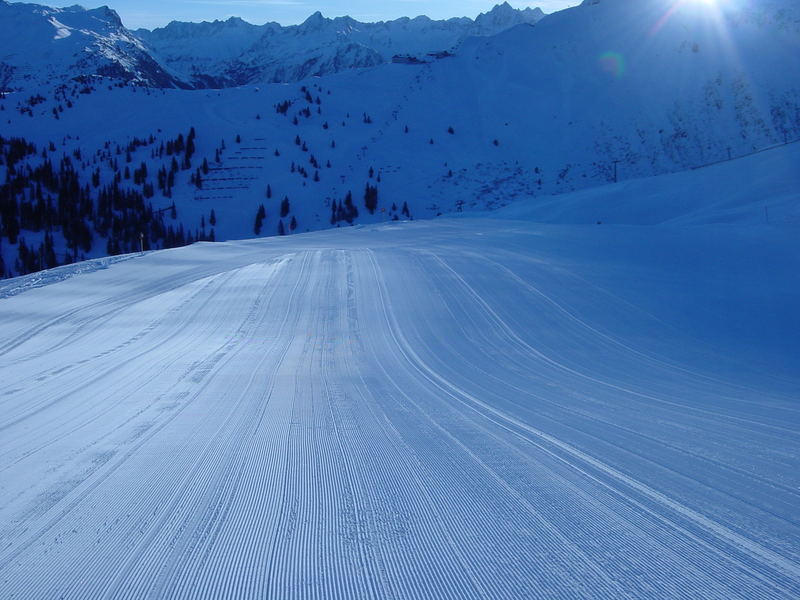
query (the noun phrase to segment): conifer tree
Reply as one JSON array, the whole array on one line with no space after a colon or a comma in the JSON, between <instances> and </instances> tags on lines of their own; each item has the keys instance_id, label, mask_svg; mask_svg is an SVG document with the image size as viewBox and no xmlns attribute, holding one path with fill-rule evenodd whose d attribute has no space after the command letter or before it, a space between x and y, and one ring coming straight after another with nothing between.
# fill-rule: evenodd
<instances>
[{"instance_id":1,"label":"conifer tree","mask_svg":"<svg viewBox=\"0 0 800 600\"><path fill-rule=\"evenodd\" d=\"M378 190L377 186L372 186L367 182L364 197L365 206L370 213L373 214L377 206L378 200Z\"/></svg>"},{"instance_id":2,"label":"conifer tree","mask_svg":"<svg viewBox=\"0 0 800 600\"><path fill-rule=\"evenodd\" d=\"M191 163L191 159L195 151L195 145L194 138L195 140L194 131L194 127L192 129L186 143L185 154L185 164L190 165Z\"/></svg>"},{"instance_id":3,"label":"conifer tree","mask_svg":"<svg viewBox=\"0 0 800 600\"><path fill-rule=\"evenodd\" d=\"M52 234L46 233L44 240L43 256L44 262L43 268L53 268L59 265L58 263L54 248L54 242Z\"/></svg>"},{"instance_id":4,"label":"conifer tree","mask_svg":"<svg viewBox=\"0 0 800 600\"><path fill-rule=\"evenodd\" d=\"M255 235L260 235L264 219L266 218L266 212L262 203L258 209L255 221L254 230Z\"/></svg>"}]
</instances>

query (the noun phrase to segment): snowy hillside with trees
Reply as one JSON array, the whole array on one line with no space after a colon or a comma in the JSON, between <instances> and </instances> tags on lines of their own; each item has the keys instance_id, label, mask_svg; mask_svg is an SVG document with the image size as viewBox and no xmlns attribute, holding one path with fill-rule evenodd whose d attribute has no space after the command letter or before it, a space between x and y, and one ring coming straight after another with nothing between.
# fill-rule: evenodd
<instances>
[{"instance_id":1,"label":"snowy hillside with trees","mask_svg":"<svg viewBox=\"0 0 800 600\"><path fill-rule=\"evenodd\" d=\"M5 275L19 274L84 258L179 245L198 240L225 240L497 208L523 197L533 206L559 204L558 195L620 181L689 169L746 155L800 138L800 53L786 52L798 43L797 8L790 2L713 5L689 2L672 9L666 0L632 3L625 0L605 0L550 15L533 26L521 25L495 36L468 38L453 55L430 56L425 62L381 65L298 82L214 90L157 89L130 85L106 78L79 78L54 87L40 85L5 94L0 106L3 163L0 167Z\"/></svg>"}]
</instances>

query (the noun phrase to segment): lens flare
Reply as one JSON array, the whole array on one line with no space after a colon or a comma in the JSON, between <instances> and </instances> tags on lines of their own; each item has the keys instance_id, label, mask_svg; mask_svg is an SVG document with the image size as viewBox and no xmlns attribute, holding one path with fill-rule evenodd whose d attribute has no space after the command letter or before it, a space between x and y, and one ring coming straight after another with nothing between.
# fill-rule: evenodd
<instances>
[{"instance_id":1,"label":"lens flare","mask_svg":"<svg viewBox=\"0 0 800 600\"><path fill-rule=\"evenodd\" d=\"M625 72L625 62L623 57L619 52L609 51L600 55L598 61L602 70L610 74L616 78L619 78L623 76Z\"/></svg>"}]
</instances>

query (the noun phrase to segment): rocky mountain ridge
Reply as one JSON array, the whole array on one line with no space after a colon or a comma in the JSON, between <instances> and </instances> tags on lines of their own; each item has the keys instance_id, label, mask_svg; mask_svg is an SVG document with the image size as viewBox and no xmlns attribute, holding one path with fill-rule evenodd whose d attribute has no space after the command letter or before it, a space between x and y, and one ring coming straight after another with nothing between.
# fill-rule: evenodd
<instances>
[{"instance_id":1,"label":"rocky mountain ridge","mask_svg":"<svg viewBox=\"0 0 800 600\"><path fill-rule=\"evenodd\" d=\"M36 4L12 3L0 0L0 90L20 89L42 81L59 81L98 76L159 88L222 88L250 84L298 81L310 76L320 76L356 68L372 67L392 60L393 55L424 55L429 52L452 49L469 37L493 35L519 24L538 22L545 14L539 9L516 10L505 2L475 19L463 18L435 21L423 16L376 23L362 23L349 17L326 18L318 11L300 25L284 27L276 23L253 25L239 18L203 23L174 22L155 30L128 30L116 12L106 6L88 10L81 7L53 8Z\"/></svg>"}]
</instances>

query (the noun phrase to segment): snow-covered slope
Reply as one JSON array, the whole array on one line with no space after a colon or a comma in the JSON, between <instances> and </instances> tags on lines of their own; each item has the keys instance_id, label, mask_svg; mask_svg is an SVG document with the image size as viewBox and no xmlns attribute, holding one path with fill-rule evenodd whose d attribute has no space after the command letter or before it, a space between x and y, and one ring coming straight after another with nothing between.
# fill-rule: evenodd
<instances>
[{"instance_id":1,"label":"snow-covered slope","mask_svg":"<svg viewBox=\"0 0 800 600\"><path fill-rule=\"evenodd\" d=\"M517 10L505 3L474 19L456 18L445 21L436 21L423 16L376 23L363 23L349 17L326 18L319 12L312 15L302 25L282 27L275 23L256 26L239 19L199 23L174 22L153 31L137 30L136 34L162 63L198 87L222 87L252 83L297 81L306 77L324 75L354 68L370 67L390 60L394 55L411 55L423 59L427 53L453 49L467 37L492 35L523 23L534 24L545 16L540 9Z\"/></svg>"},{"instance_id":2,"label":"snow-covered slope","mask_svg":"<svg viewBox=\"0 0 800 600\"><path fill-rule=\"evenodd\" d=\"M497 218L517 218L546 223L651 225L658 224L702 224L715 223L800 225L800 203L796 194L800 188L800 142L768 149L738 160L726 161L703 168L654 177L635 179L541 199L534 202L517 202L496 212Z\"/></svg>"},{"instance_id":3,"label":"snow-covered slope","mask_svg":"<svg viewBox=\"0 0 800 600\"><path fill-rule=\"evenodd\" d=\"M0 99L0 253L6 269L148 248L212 236L230 241L89 260L0 282L0 590L1 599L83 598L481 599L787 600L800 597L800 347L799 144L797 12L793 2L727 3L724 15L711 5L620 0L588 0L583 5L491 38L467 40L457 55L421 64L393 64L285 85L182 91L94 85L40 86ZM410 222L409 218L500 206L500 211ZM251 241L239 238L335 227L340 228Z\"/></svg>"},{"instance_id":4,"label":"snow-covered slope","mask_svg":"<svg viewBox=\"0 0 800 600\"><path fill-rule=\"evenodd\" d=\"M800 136L800 76L800 53L795 51L800 41L796 30L751 15L743 8L699 2L600 0L551 15L533 29L520 27L489 39L475 39L459 53L461 92L466 97L478 97L488 109L484 118L489 123L503 113L513 132L525 132L512 138L518 155L547 154L557 157L567 179L575 179L575 169L592 178L600 172L613 179L613 163L618 160L621 177L708 163L733 155ZM484 83L487 75L492 77L491 86Z\"/></svg>"},{"instance_id":5,"label":"snow-covered slope","mask_svg":"<svg viewBox=\"0 0 800 600\"><path fill-rule=\"evenodd\" d=\"M51 8L36 4L10 3L0 0L0 92L17 87L29 87L40 82L57 83L76 77L90 77L95 75L157 87L173 87L177 82L148 53L141 42L124 27L118 15L106 6L90 10L77 6L65 8Z\"/></svg>"},{"instance_id":6,"label":"snow-covered slope","mask_svg":"<svg viewBox=\"0 0 800 600\"><path fill-rule=\"evenodd\" d=\"M797 229L760 226L640 227L537 225L522 221L442 219L192 247L146 254L65 279L75 267L62 267L51 275L62 282L22 292L16 279L0 287L22 293L0 299L0 571L4 598L193 598L464 599L482 598L786 600L800 596L800 529L798 525L800 342Z\"/></svg>"}]
</instances>

